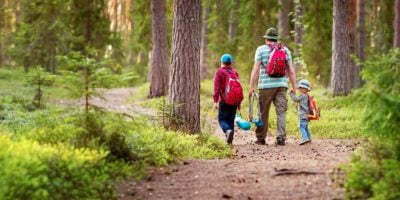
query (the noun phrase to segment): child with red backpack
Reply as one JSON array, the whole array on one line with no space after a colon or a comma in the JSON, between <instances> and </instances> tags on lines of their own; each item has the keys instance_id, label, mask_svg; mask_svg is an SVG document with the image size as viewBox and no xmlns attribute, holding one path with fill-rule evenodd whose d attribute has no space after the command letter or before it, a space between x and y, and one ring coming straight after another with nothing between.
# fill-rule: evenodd
<instances>
[{"instance_id":1,"label":"child with red backpack","mask_svg":"<svg viewBox=\"0 0 400 200\"><path fill-rule=\"evenodd\" d=\"M218 120L221 127L226 136L226 142L231 145L233 140L234 134L234 121L236 114L236 110L240 108L241 101L243 100L243 90L241 84L239 80L239 76L235 69L232 68L233 59L230 54L223 54L220 60L221 62L221 67L216 71L214 79L214 93L213 97L214 101L214 108L218 110Z\"/></svg>"},{"instance_id":2,"label":"child with red backpack","mask_svg":"<svg viewBox=\"0 0 400 200\"><path fill-rule=\"evenodd\" d=\"M296 96L293 90L290 92L290 96L293 101L299 103L298 107L299 117L299 128L301 133L302 139L299 145L303 145L309 142L311 142L311 135L308 127L308 123L310 119L310 109L314 106L310 104L310 99L312 99L312 97L308 94L310 90L310 83L308 80L302 79L304 80L300 80L297 87L301 94L298 96ZM316 116L315 108L313 112Z\"/></svg>"}]
</instances>

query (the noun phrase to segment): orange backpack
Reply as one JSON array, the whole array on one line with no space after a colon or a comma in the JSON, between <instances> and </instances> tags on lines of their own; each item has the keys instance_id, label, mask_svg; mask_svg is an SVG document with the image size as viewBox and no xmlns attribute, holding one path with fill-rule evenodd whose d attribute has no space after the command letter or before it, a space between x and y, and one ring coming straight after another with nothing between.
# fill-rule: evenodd
<instances>
[{"instance_id":1,"label":"orange backpack","mask_svg":"<svg viewBox=\"0 0 400 200\"><path fill-rule=\"evenodd\" d=\"M313 97L308 94L307 94L309 101L309 107L308 116L308 120L319 120L320 116L320 109L318 108L316 103Z\"/></svg>"}]
</instances>

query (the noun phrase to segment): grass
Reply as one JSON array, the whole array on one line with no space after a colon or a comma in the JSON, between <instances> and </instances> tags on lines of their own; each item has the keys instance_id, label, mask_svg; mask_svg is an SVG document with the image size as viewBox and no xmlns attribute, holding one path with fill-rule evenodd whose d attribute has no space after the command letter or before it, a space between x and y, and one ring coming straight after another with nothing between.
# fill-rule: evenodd
<instances>
[{"instance_id":1,"label":"grass","mask_svg":"<svg viewBox=\"0 0 400 200\"><path fill-rule=\"evenodd\" d=\"M363 132L361 125L361 121L364 110L362 103L358 103L355 97L358 94L353 94L347 97L333 97L326 88L316 86L310 93L315 99L321 111L321 118L317 121L313 121L309 124L311 133L314 138L348 138L361 137ZM207 121L210 119L216 119L217 111L212 109L213 103L213 83L211 79L202 81L200 90L201 112L202 122ZM133 103L137 103L143 106L157 109L164 99L163 98L147 99L146 96L149 90L149 84L145 84L138 87L137 92L130 100ZM295 137L300 138L300 134L298 130L298 123L297 104L292 101L289 96L287 96L288 100L287 121L287 134ZM242 118L247 119L248 109L249 111L248 86L245 81L243 85L245 98L242 103L241 110ZM274 136L276 133L276 116L273 104L270 109L270 126L269 130ZM203 127L207 127L208 133L211 126L203 123ZM254 130L254 125L251 129Z\"/></svg>"},{"instance_id":2,"label":"grass","mask_svg":"<svg viewBox=\"0 0 400 200\"><path fill-rule=\"evenodd\" d=\"M33 99L35 92L35 88L28 83L27 78L29 75L29 73L24 72L22 68L18 68L10 70L11 69L0 68L0 83L1 87L0 94L2 96L9 96L25 98L29 99ZM53 101L59 99L64 99L68 98L68 91L56 82L53 86L42 86L43 94L43 100L46 102Z\"/></svg>"}]
</instances>

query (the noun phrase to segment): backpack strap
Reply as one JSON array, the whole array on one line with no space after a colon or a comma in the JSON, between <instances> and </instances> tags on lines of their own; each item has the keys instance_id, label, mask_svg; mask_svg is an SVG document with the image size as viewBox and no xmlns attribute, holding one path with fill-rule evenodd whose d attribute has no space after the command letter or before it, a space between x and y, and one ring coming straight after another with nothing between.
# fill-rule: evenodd
<instances>
[{"instance_id":1,"label":"backpack strap","mask_svg":"<svg viewBox=\"0 0 400 200\"><path fill-rule=\"evenodd\" d=\"M316 107L310 102L313 101L313 97L311 96L307 93L309 106L309 109L316 109Z\"/></svg>"},{"instance_id":2,"label":"backpack strap","mask_svg":"<svg viewBox=\"0 0 400 200\"><path fill-rule=\"evenodd\" d=\"M235 77L233 78L239 78L238 73L232 68L233 69L222 68L222 70L224 73L224 74L228 76L229 75L234 75Z\"/></svg>"}]
</instances>

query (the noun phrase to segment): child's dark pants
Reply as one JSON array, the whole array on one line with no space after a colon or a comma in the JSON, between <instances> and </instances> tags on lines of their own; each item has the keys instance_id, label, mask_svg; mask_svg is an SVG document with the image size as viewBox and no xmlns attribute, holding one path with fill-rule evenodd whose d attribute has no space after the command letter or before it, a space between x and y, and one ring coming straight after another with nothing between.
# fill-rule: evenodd
<instances>
[{"instance_id":1,"label":"child's dark pants","mask_svg":"<svg viewBox=\"0 0 400 200\"><path fill-rule=\"evenodd\" d=\"M223 102L220 102L219 105L218 120L221 127L224 133L226 133L227 130L231 130L234 131L234 121L236 113L237 107L237 105L229 105Z\"/></svg>"}]
</instances>

